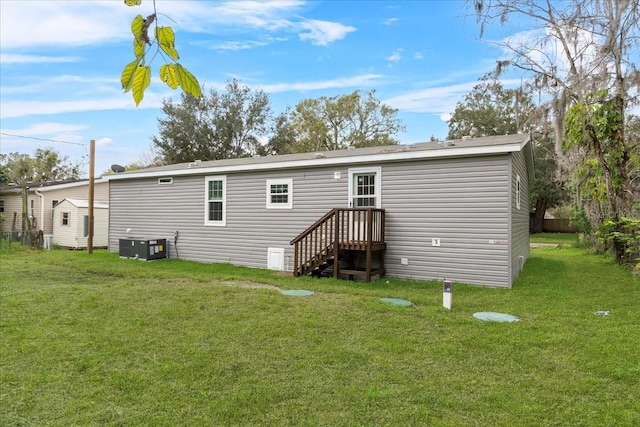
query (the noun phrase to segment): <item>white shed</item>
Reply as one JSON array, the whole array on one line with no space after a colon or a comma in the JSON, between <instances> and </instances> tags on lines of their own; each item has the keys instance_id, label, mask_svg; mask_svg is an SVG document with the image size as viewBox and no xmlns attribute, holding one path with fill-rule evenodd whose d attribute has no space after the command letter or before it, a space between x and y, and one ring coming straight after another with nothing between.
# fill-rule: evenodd
<instances>
[{"instance_id":1,"label":"white shed","mask_svg":"<svg viewBox=\"0 0 640 427\"><path fill-rule=\"evenodd\" d=\"M53 234L52 241L54 245L77 249L87 247L89 221L88 220L88 199L80 199L66 198L57 204L54 208ZM106 201L94 201L94 228L93 247L108 247L108 239L109 203Z\"/></svg>"}]
</instances>

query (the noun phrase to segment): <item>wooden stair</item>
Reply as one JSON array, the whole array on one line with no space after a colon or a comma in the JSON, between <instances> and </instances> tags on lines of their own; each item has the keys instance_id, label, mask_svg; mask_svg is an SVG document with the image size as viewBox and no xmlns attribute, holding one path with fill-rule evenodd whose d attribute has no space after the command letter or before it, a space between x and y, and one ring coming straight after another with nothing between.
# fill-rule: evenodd
<instances>
[{"instance_id":1,"label":"wooden stair","mask_svg":"<svg viewBox=\"0 0 640 427\"><path fill-rule=\"evenodd\" d=\"M384 239L385 219L385 213L384 209L364 208L334 208L292 240L290 244L294 245L294 276L312 275L318 277L324 276L326 271L331 268L333 277L338 278L342 277L353 280L357 277L370 281L373 276L384 277L384 252L386 248L386 243ZM358 260L364 255L364 266L353 262L354 257ZM374 267L374 255L378 260Z\"/></svg>"}]
</instances>

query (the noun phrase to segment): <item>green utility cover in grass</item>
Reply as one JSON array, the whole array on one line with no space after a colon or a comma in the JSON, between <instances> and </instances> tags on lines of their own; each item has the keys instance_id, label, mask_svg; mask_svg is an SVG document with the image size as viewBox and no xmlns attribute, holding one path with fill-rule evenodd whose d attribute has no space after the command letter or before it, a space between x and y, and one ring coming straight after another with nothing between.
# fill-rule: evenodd
<instances>
[{"instance_id":1,"label":"green utility cover in grass","mask_svg":"<svg viewBox=\"0 0 640 427\"><path fill-rule=\"evenodd\" d=\"M412 304L411 302L406 300L394 298L380 298L381 301L387 302L395 305L406 306L411 306Z\"/></svg>"},{"instance_id":2,"label":"green utility cover in grass","mask_svg":"<svg viewBox=\"0 0 640 427\"><path fill-rule=\"evenodd\" d=\"M294 296L309 296L314 294L314 292L313 291L305 290L282 290L281 293L285 295Z\"/></svg>"},{"instance_id":3,"label":"green utility cover in grass","mask_svg":"<svg viewBox=\"0 0 640 427\"><path fill-rule=\"evenodd\" d=\"M493 312L477 312L473 314L474 318L485 321L502 322L512 322L519 321L519 318L515 316L509 314Z\"/></svg>"}]
</instances>

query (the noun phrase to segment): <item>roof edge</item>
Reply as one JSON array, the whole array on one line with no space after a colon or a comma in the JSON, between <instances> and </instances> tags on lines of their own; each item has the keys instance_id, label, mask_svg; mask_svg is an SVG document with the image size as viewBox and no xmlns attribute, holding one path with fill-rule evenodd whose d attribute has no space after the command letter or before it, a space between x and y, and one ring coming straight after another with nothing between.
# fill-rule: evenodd
<instances>
[{"instance_id":1,"label":"roof edge","mask_svg":"<svg viewBox=\"0 0 640 427\"><path fill-rule=\"evenodd\" d=\"M258 164L250 164L206 167L195 169L187 168L181 169L143 172L133 172L121 175L111 175L103 176L103 180L122 180L176 176L202 175L250 171L258 171L330 166L337 165L360 164L376 162L380 163L405 160L410 161L429 159L460 157L471 157L495 154L503 154L520 151L530 142L530 135L523 133L523 141L499 145L490 145L455 147L455 146L440 150L401 151L389 153L378 153L352 157L323 158L295 160Z\"/></svg>"}]
</instances>

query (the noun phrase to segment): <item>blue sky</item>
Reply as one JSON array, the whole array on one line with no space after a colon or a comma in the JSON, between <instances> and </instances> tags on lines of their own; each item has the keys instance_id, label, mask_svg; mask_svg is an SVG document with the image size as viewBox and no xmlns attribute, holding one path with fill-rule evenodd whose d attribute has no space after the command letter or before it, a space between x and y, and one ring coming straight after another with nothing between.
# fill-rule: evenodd
<instances>
[{"instance_id":1,"label":"blue sky","mask_svg":"<svg viewBox=\"0 0 640 427\"><path fill-rule=\"evenodd\" d=\"M487 30L480 41L479 26L462 1L235 1L156 1L160 23L174 28L180 60L207 88L223 89L227 79L236 78L247 86L267 92L275 113L294 106L303 99L348 94L355 90L376 90L377 98L397 109L407 131L398 136L402 143L426 141L432 135L444 139L448 128L444 120L482 75L492 70L504 54L489 40L507 36L505 27ZM157 118L162 117L160 108L162 98L179 99L180 93L167 88L157 77L162 58L152 60L153 79L140 106L136 108L130 93L122 93L119 77L123 67L133 59L130 23L134 16L152 14L153 1L142 0L142 6L129 8L121 1L0 1L0 141L0 151L33 154L36 148L52 148L74 161L81 160L88 173L88 142L96 139L96 172L97 176L115 163L123 165L138 161L151 147L151 137L158 134ZM521 76L515 75L510 82L519 83Z\"/></svg>"}]
</instances>

